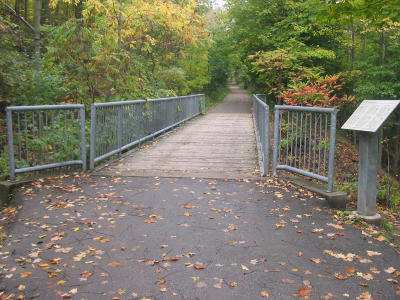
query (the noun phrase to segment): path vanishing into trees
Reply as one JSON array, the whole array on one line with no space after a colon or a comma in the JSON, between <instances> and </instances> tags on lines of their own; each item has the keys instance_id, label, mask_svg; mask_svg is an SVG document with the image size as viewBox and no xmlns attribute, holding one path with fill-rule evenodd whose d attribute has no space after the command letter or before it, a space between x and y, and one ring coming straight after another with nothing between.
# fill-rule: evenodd
<instances>
[{"instance_id":1,"label":"path vanishing into trees","mask_svg":"<svg viewBox=\"0 0 400 300\"><path fill-rule=\"evenodd\" d=\"M242 91L233 87L226 100L208 113L180 127L170 134L98 172L59 176L38 180L17 190L14 196L17 209L10 209L15 221L7 225L8 236L0 247L0 299L83 299L87 300L152 299L216 300L227 299L244 300L267 299L399 299L400 259L395 249L377 240L373 230L360 230L337 220L327 207L324 200L283 180L257 177L255 146L250 109L250 98Z\"/></svg>"},{"instance_id":2,"label":"path vanishing into trees","mask_svg":"<svg viewBox=\"0 0 400 300\"><path fill-rule=\"evenodd\" d=\"M205 115L187 123L177 130L169 134L151 145L129 155L115 163L101 170L98 174L104 174L122 176L153 176L176 177L225 178L250 178L257 175L257 160L256 147L251 108L251 98L245 91L235 86L231 86L231 91L224 101L212 109Z\"/></svg>"}]
</instances>

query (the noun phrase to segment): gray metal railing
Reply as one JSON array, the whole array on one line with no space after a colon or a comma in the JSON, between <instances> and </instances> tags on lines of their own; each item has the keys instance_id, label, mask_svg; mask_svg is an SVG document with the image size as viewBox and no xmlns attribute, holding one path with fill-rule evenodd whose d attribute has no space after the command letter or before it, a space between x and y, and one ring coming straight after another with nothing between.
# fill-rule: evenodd
<instances>
[{"instance_id":1,"label":"gray metal railing","mask_svg":"<svg viewBox=\"0 0 400 300\"><path fill-rule=\"evenodd\" d=\"M262 94L253 94L253 114L257 145L259 156L260 172L262 176L266 176L269 171L269 141L270 137L269 130L269 107L266 103L266 95Z\"/></svg>"},{"instance_id":2,"label":"gray metal railing","mask_svg":"<svg viewBox=\"0 0 400 300\"><path fill-rule=\"evenodd\" d=\"M86 170L86 151L85 128L85 110L84 105L50 105L28 106L14 106L6 108L8 141L10 170L10 179L14 180L16 174L25 172L36 171L44 169L78 164L82 165L82 169Z\"/></svg>"},{"instance_id":3,"label":"gray metal railing","mask_svg":"<svg viewBox=\"0 0 400 300\"><path fill-rule=\"evenodd\" d=\"M155 99L127 101L103 103L96 103L91 105L90 156L90 168L93 169L96 163L108 157L121 152L165 131L204 112L205 108L205 94L176 97Z\"/></svg>"},{"instance_id":4,"label":"gray metal railing","mask_svg":"<svg viewBox=\"0 0 400 300\"><path fill-rule=\"evenodd\" d=\"M333 191L335 149L336 121L337 109L329 108L275 105L274 130L273 159L273 175L276 176L278 169L293 172L319 180L328 183L327 193Z\"/></svg>"}]
</instances>

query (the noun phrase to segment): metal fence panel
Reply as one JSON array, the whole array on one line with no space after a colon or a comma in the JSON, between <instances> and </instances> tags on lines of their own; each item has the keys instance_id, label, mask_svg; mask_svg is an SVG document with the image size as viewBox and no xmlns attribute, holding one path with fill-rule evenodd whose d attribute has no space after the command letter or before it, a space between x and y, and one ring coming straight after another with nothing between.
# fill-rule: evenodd
<instances>
[{"instance_id":1,"label":"metal fence panel","mask_svg":"<svg viewBox=\"0 0 400 300\"><path fill-rule=\"evenodd\" d=\"M93 169L96 163L114 154L119 154L123 151L165 131L204 112L205 108L205 94L176 97L142 100L127 101L103 103L96 103L91 105L91 123L90 146L90 168Z\"/></svg>"},{"instance_id":2,"label":"metal fence panel","mask_svg":"<svg viewBox=\"0 0 400 300\"><path fill-rule=\"evenodd\" d=\"M255 129L257 143L258 153L259 151L260 171L261 175L264 176L269 173L269 141L270 137L269 130L269 107L266 103L266 95L260 94L253 94L253 108L254 110L253 114Z\"/></svg>"},{"instance_id":3,"label":"metal fence panel","mask_svg":"<svg viewBox=\"0 0 400 300\"><path fill-rule=\"evenodd\" d=\"M273 159L273 175L276 176L278 169L290 171L328 183L327 192L333 192L335 146L337 109L330 108L308 107L297 106L275 105L274 132Z\"/></svg>"},{"instance_id":4,"label":"metal fence panel","mask_svg":"<svg viewBox=\"0 0 400 300\"><path fill-rule=\"evenodd\" d=\"M84 105L77 105L50 105L28 106L14 106L6 108L10 172L10 179L14 180L16 174L20 173L76 164L80 164L85 171L86 167L86 151L85 128L85 112Z\"/></svg>"}]
</instances>

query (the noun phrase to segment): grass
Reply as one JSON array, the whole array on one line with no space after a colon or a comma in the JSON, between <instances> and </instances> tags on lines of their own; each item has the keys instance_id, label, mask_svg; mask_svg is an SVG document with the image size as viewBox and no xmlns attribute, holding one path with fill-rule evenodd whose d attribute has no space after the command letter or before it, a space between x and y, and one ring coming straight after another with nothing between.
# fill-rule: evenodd
<instances>
[{"instance_id":1,"label":"grass","mask_svg":"<svg viewBox=\"0 0 400 300\"><path fill-rule=\"evenodd\" d=\"M207 94L206 95L206 111L217 104L223 101L227 95L230 91L231 90L227 87L223 87L223 88L218 89Z\"/></svg>"}]
</instances>

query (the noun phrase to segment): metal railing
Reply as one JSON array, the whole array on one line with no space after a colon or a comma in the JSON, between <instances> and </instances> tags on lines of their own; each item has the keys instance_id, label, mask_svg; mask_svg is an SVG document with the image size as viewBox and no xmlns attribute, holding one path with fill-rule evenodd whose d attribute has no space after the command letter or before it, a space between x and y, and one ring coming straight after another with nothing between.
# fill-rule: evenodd
<instances>
[{"instance_id":1,"label":"metal railing","mask_svg":"<svg viewBox=\"0 0 400 300\"><path fill-rule=\"evenodd\" d=\"M127 101L103 103L96 103L91 105L90 155L90 168L93 169L96 163L115 154L119 154L123 151L140 143L198 115L205 112L205 94L194 95L177 97L155 99Z\"/></svg>"},{"instance_id":2,"label":"metal railing","mask_svg":"<svg viewBox=\"0 0 400 300\"><path fill-rule=\"evenodd\" d=\"M82 169L86 170L86 151L85 128L85 110L84 105L50 105L28 106L14 106L6 108L8 143L10 170L10 179L14 180L16 174L25 172L36 171L44 169L78 164L82 165Z\"/></svg>"},{"instance_id":3,"label":"metal railing","mask_svg":"<svg viewBox=\"0 0 400 300\"><path fill-rule=\"evenodd\" d=\"M253 114L255 129L257 145L259 156L260 172L262 176L266 176L269 171L269 141L270 137L269 128L269 107L266 103L266 95L262 94L253 94Z\"/></svg>"},{"instance_id":4,"label":"metal railing","mask_svg":"<svg viewBox=\"0 0 400 300\"><path fill-rule=\"evenodd\" d=\"M273 175L277 176L277 169L290 171L328 183L327 193L333 191L336 124L337 109L329 108L275 105L274 130L273 159Z\"/></svg>"}]
</instances>

